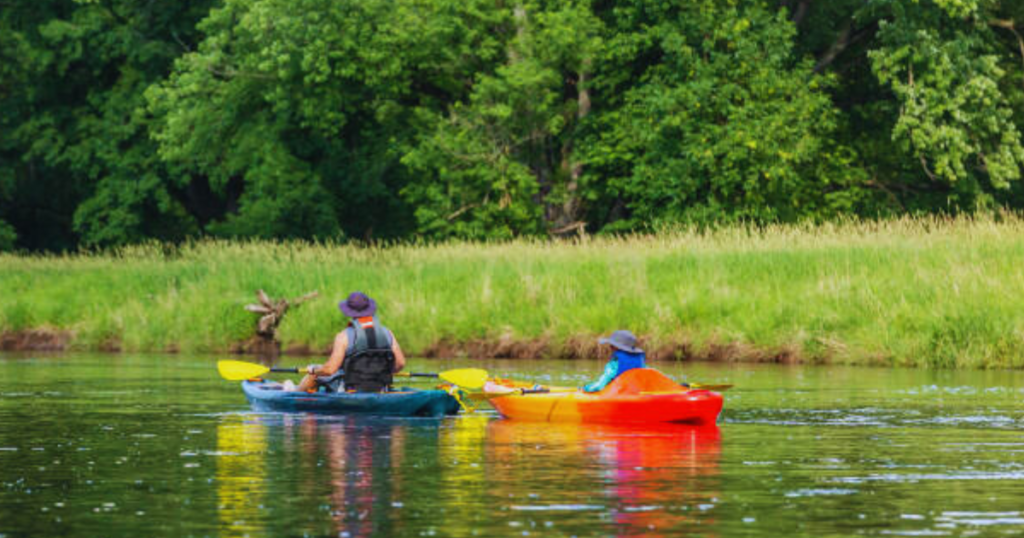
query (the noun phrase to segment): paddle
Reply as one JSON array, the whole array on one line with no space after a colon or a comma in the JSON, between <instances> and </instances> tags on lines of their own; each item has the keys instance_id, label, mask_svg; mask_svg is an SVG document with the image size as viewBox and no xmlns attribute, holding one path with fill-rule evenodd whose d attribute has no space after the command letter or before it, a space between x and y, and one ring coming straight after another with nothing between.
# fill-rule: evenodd
<instances>
[{"instance_id":1,"label":"paddle","mask_svg":"<svg viewBox=\"0 0 1024 538\"><path fill-rule=\"evenodd\" d=\"M488 371L474 368L464 368L445 371L438 373L399 372L392 375L399 377L421 377L438 378L457 386L473 389L481 389L488 380ZM256 378L269 372L290 373L301 373L299 368L272 368L253 363L231 360L218 361L218 371L223 378L232 381L237 381Z\"/></svg>"},{"instance_id":2,"label":"paddle","mask_svg":"<svg viewBox=\"0 0 1024 538\"><path fill-rule=\"evenodd\" d=\"M481 393L469 393L470 398L476 400L487 400L512 395L520 395L543 394L575 392L581 390L577 388L559 387L525 388L517 387L509 387L498 385L492 385L487 392ZM723 391L733 387L733 384L703 384L697 383L685 384L684 382L683 386L690 390L698 390ZM652 395L675 394L681 393L678 391L662 391L660 392L641 392L642 395Z\"/></svg>"},{"instance_id":3,"label":"paddle","mask_svg":"<svg viewBox=\"0 0 1024 538\"><path fill-rule=\"evenodd\" d=\"M576 392L579 389L552 390L541 388L537 389L531 388L521 388L503 387L496 392L493 388L488 392L470 392L466 394L471 400L484 401L507 396L514 395L547 394L554 393Z\"/></svg>"},{"instance_id":4,"label":"paddle","mask_svg":"<svg viewBox=\"0 0 1024 538\"><path fill-rule=\"evenodd\" d=\"M733 384L711 384L693 383L688 384L684 384L682 385L689 388L692 390L725 391L733 387Z\"/></svg>"}]
</instances>

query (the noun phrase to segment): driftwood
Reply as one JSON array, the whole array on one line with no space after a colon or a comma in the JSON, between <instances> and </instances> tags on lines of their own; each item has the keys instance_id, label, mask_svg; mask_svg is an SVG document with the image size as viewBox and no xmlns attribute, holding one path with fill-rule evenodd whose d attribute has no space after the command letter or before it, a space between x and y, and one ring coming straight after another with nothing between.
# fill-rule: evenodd
<instances>
[{"instance_id":1,"label":"driftwood","mask_svg":"<svg viewBox=\"0 0 1024 538\"><path fill-rule=\"evenodd\" d=\"M246 305L244 308L248 311L262 315L257 323L256 333L260 336L272 340L276 339L276 330L288 309L318 296L318 292L314 291L290 300L285 299L271 300L261 288L257 293L259 303Z\"/></svg>"},{"instance_id":2,"label":"driftwood","mask_svg":"<svg viewBox=\"0 0 1024 538\"><path fill-rule=\"evenodd\" d=\"M241 351L252 353L261 356L272 356L276 357L280 350L280 343L276 337L276 330L289 308L297 306L318 296L318 291L313 291L297 298L272 300L261 288L256 293L259 302L243 307L248 311L260 315L256 327L256 335L248 342L242 346Z\"/></svg>"}]
</instances>

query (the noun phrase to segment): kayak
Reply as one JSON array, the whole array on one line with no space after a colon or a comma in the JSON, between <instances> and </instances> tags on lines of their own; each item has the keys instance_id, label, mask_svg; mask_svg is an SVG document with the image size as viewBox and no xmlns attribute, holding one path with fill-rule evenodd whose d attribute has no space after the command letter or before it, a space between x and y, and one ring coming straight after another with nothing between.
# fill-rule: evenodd
<instances>
[{"instance_id":1,"label":"kayak","mask_svg":"<svg viewBox=\"0 0 1024 538\"><path fill-rule=\"evenodd\" d=\"M646 367L625 371L600 392L591 393L570 389L548 388L548 392L538 392L523 384L508 382L489 383L483 390L493 397L486 400L504 417L516 420L621 424L666 423L687 423L697 425L715 425L724 401L720 394L706 390L692 390L682 386L658 371Z\"/></svg>"},{"instance_id":2,"label":"kayak","mask_svg":"<svg viewBox=\"0 0 1024 538\"><path fill-rule=\"evenodd\" d=\"M383 393L331 393L321 392L313 393L288 391L278 382L260 381L242 381L242 388L253 409L259 411L311 412L324 414L417 417L439 417L456 414L459 409L459 402L444 390L426 390L404 389Z\"/></svg>"}]
</instances>

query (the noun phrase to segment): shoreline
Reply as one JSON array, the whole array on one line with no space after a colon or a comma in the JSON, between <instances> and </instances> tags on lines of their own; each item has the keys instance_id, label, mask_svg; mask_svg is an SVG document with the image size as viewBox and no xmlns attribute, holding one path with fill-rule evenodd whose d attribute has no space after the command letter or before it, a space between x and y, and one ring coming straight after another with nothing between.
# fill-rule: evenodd
<instances>
[{"instance_id":1,"label":"shoreline","mask_svg":"<svg viewBox=\"0 0 1024 538\"><path fill-rule=\"evenodd\" d=\"M440 340L422 349L414 349L409 355L432 359L467 358L477 359L560 360L568 361L598 359L603 356L596 341L598 337L593 335L572 337L564 344L555 346L548 339L516 340L507 337L490 340L456 341ZM665 361L737 363L762 363L796 365L825 365L833 363L825 356L805 356L792 349L767 350L736 342L707 344L702 346L682 342L646 348L648 360ZM104 342L98 347L78 346L72 332L44 329L0 332L0 352L89 352L124 353L123 345L115 341ZM332 350L329 345L319 349L303 344L281 346L279 355L295 357L329 356ZM204 352L238 355L258 355L252 339L233 343L225 349L209 349ZM176 354L182 352L180 344L172 344L163 349L145 349L137 351ZM889 365L886 361L880 359L865 365L876 366ZM641 347L650 339L640 336Z\"/></svg>"}]
</instances>

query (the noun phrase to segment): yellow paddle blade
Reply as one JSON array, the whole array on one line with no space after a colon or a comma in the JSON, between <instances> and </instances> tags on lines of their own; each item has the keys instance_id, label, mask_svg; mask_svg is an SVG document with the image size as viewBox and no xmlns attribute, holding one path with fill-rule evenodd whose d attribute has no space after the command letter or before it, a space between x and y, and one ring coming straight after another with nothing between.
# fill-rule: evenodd
<instances>
[{"instance_id":1,"label":"yellow paddle blade","mask_svg":"<svg viewBox=\"0 0 1024 538\"><path fill-rule=\"evenodd\" d=\"M239 381L258 377L270 371L267 367L257 364L240 361L230 360L218 361L217 365L218 371L224 379L235 381Z\"/></svg>"},{"instance_id":2,"label":"yellow paddle blade","mask_svg":"<svg viewBox=\"0 0 1024 538\"><path fill-rule=\"evenodd\" d=\"M488 379L488 373L486 370L474 368L467 368L445 371L440 373L439 378L459 387L471 389L479 389L483 387Z\"/></svg>"}]
</instances>

